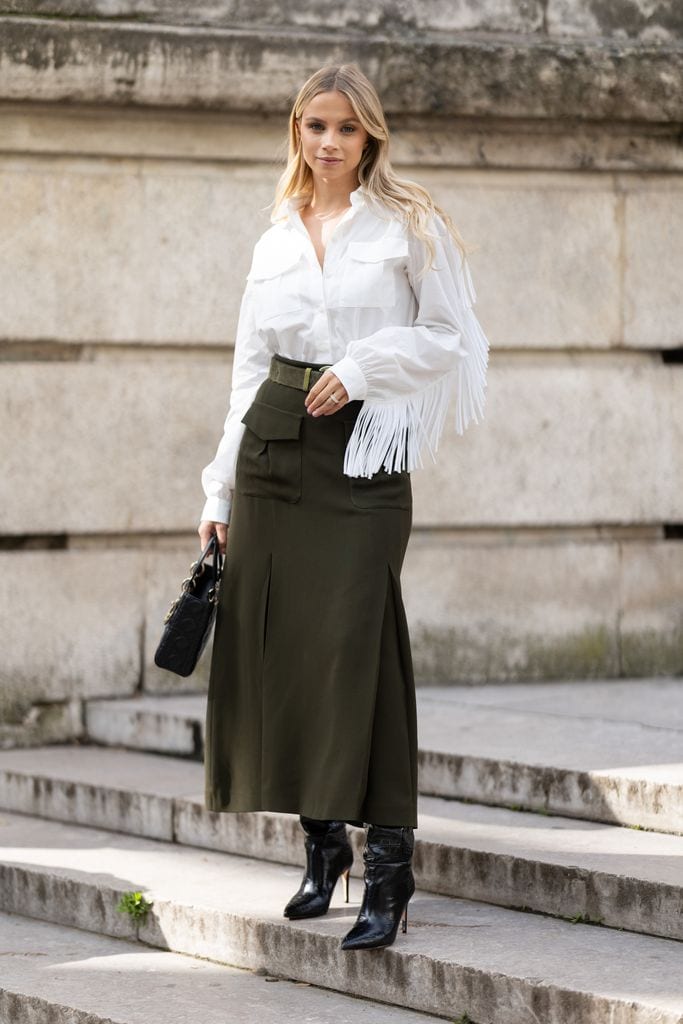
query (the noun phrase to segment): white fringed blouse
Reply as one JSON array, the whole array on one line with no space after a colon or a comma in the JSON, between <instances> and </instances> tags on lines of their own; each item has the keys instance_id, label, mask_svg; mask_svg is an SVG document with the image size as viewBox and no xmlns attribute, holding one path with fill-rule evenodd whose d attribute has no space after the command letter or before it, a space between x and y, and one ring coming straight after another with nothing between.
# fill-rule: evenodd
<instances>
[{"instance_id":1,"label":"white fringed blouse","mask_svg":"<svg viewBox=\"0 0 683 1024\"><path fill-rule=\"evenodd\" d=\"M351 206L335 226L326 247L322 270L299 210L301 197L287 199L276 212L277 221L257 240L242 299L235 342L231 393L224 431L213 460L202 470L201 481L206 498L200 519L229 523L238 449L245 427L241 420L266 375L274 352L299 360L329 364L353 400L363 401L345 450L343 472L350 476L370 476L379 469L411 471L421 465L425 448L434 460L451 397L455 396L455 430L461 435L472 420L478 424L484 412L489 343L472 309L476 296L468 265L437 215L428 226L435 243L435 263L420 280L417 276L427 257L427 249L392 212L360 186L350 194Z\"/></svg>"}]
</instances>

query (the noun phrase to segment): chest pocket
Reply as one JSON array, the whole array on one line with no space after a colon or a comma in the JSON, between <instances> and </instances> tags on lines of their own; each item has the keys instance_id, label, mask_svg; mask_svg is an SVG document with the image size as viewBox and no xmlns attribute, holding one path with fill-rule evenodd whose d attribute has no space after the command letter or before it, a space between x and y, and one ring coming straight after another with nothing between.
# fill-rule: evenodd
<instances>
[{"instance_id":1,"label":"chest pocket","mask_svg":"<svg viewBox=\"0 0 683 1024\"><path fill-rule=\"evenodd\" d=\"M255 313L257 325L266 323L281 315L290 314L303 308L305 304L305 289L303 252L297 247L284 247L277 249L264 249L260 252L256 251L247 279L252 282Z\"/></svg>"},{"instance_id":2,"label":"chest pocket","mask_svg":"<svg viewBox=\"0 0 683 1024\"><path fill-rule=\"evenodd\" d=\"M302 485L302 456L300 440L302 413L293 413L255 400L241 419L246 427L239 448L236 466L235 490L240 493L257 497L294 502L300 501Z\"/></svg>"},{"instance_id":3,"label":"chest pocket","mask_svg":"<svg viewBox=\"0 0 683 1024\"><path fill-rule=\"evenodd\" d=\"M399 237L389 237L377 241L369 242L350 242L346 253L344 270L340 281L339 305L346 307L392 307L396 304L400 279L404 273L409 251L407 239Z\"/></svg>"}]
</instances>

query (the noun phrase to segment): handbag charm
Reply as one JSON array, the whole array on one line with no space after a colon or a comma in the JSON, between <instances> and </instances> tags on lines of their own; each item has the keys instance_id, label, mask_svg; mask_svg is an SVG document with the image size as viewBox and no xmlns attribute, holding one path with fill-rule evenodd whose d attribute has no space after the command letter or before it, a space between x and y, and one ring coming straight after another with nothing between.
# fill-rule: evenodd
<instances>
[{"instance_id":1,"label":"handbag charm","mask_svg":"<svg viewBox=\"0 0 683 1024\"><path fill-rule=\"evenodd\" d=\"M213 533L206 546L197 560L191 564L190 575L182 581L180 593L171 604L164 618L164 629L154 656L155 665L184 677L189 676L194 670L207 643L216 614L223 567L223 556L219 553L217 535ZM213 555L212 564L206 561L208 555Z\"/></svg>"}]
</instances>

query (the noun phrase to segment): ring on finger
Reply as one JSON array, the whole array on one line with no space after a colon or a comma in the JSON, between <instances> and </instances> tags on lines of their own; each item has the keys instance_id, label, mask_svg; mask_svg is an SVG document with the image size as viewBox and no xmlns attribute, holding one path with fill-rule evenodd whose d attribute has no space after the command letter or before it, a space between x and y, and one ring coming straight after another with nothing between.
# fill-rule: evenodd
<instances>
[{"instance_id":1,"label":"ring on finger","mask_svg":"<svg viewBox=\"0 0 683 1024\"><path fill-rule=\"evenodd\" d=\"M338 404L340 400L333 394L328 395L328 400L332 401L336 404Z\"/></svg>"}]
</instances>

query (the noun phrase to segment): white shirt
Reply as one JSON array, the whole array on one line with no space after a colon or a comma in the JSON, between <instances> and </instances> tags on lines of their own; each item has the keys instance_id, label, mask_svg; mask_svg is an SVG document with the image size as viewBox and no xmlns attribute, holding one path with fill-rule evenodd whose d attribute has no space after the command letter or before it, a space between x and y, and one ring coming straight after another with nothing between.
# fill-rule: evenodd
<instances>
[{"instance_id":1,"label":"white shirt","mask_svg":"<svg viewBox=\"0 0 683 1024\"><path fill-rule=\"evenodd\" d=\"M302 197L286 199L275 213L279 219L256 242L240 309L235 342L231 393L223 434L213 460L202 471L201 480L206 499L200 519L229 523L238 449L245 427L241 420L267 374L272 354L277 353L299 360L329 364L349 394L349 399L363 402L345 451L344 472L350 476L370 476L379 469L411 471L422 464L421 452L425 447L434 459L450 399L455 391L455 430L461 435L472 418L477 424L484 411L489 344L471 307L476 298L469 269L439 216L432 218L428 229L435 234L435 264L420 281L417 275L427 256L426 246L387 208L360 186L349 195L351 204L328 238L322 270L311 239L299 213Z\"/></svg>"}]
</instances>

